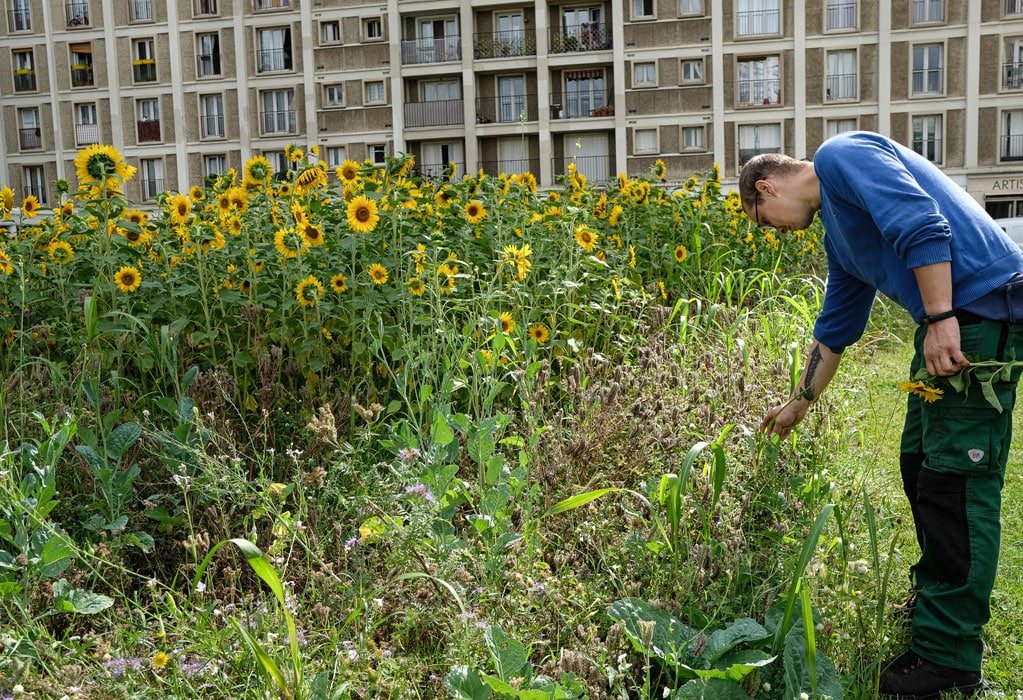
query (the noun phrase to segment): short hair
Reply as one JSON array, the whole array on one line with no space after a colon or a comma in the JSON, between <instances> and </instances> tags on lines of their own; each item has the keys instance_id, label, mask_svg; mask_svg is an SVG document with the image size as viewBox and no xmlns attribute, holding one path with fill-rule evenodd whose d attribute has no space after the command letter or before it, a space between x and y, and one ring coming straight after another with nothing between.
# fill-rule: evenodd
<instances>
[{"instance_id":1,"label":"short hair","mask_svg":"<svg viewBox=\"0 0 1023 700\"><path fill-rule=\"evenodd\" d=\"M799 166L799 161L787 155L776 153L762 153L752 157L742 166L739 177L739 191L742 204L745 208L752 209L758 203L759 195L756 189L756 183L773 175L786 176L798 170Z\"/></svg>"}]
</instances>

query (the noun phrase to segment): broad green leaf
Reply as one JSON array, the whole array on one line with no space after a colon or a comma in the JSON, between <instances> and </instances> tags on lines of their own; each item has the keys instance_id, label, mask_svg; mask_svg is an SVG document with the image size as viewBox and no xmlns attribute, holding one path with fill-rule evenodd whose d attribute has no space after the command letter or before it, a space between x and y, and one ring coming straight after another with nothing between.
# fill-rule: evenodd
<instances>
[{"instance_id":1,"label":"broad green leaf","mask_svg":"<svg viewBox=\"0 0 1023 700\"><path fill-rule=\"evenodd\" d=\"M444 415L440 413L436 413L431 427L430 436L431 445L441 446L445 446L451 443L454 439L454 432Z\"/></svg>"},{"instance_id":2,"label":"broad green leaf","mask_svg":"<svg viewBox=\"0 0 1023 700\"><path fill-rule=\"evenodd\" d=\"M526 650L522 644L509 636L498 626L489 626L485 633L486 644L493 658L500 678L504 680L508 680L516 676L526 663L527 659Z\"/></svg>"},{"instance_id":3,"label":"broad green leaf","mask_svg":"<svg viewBox=\"0 0 1023 700\"><path fill-rule=\"evenodd\" d=\"M612 620L624 622L626 632L638 652L645 653L639 621L654 622L650 652L654 656L677 668L681 663L680 657L684 655L694 639L699 636L700 631L690 627L669 613L654 606L639 598L624 598L612 604L607 611Z\"/></svg>"},{"instance_id":4,"label":"broad green leaf","mask_svg":"<svg viewBox=\"0 0 1023 700\"><path fill-rule=\"evenodd\" d=\"M742 644L760 641L768 638L771 634L755 621L750 618L739 618L725 627L710 634L700 656L708 659L713 663L726 653Z\"/></svg>"},{"instance_id":5,"label":"broad green leaf","mask_svg":"<svg viewBox=\"0 0 1023 700\"><path fill-rule=\"evenodd\" d=\"M689 681L670 696L672 700L750 700L751 696L746 693L737 682L713 678L706 681L699 679Z\"/></svg>"},{"instance_id":6,"label":"broad green leaf","mask_svg":"<svg viewBox=\"0 0 1023 700\"><path fill-rule=\"evenodd\" d=\"M477 672L466 666L453 666L445 676L444 684L452 693L454 698L461 700L488 700L492 695L492 689L484 683Z\"/></svg>"},{"instance_id":7,"label":"broad green leaf","mask_svg":"<svg viewBox=\"0 0 1023 700\"><path fill-rule=\"evenodd\" d=\"M38 573L43 578L51 578L58 575L68 568L73 561L75 551L65 540L62 534L53 534L44 544Z\"/></svg>"},{"instance_id":8,"label":"broad green leaf","mask_svg":"<svg viewBox=\"0 0 1023 700\"><path fill-rule=\"evenodd\" d=\"M96 452L93 448L88 445L76 445L76 450L85 460L93 470L98 471L108 468L107 463Z\"/></svg>"}]
</instances>

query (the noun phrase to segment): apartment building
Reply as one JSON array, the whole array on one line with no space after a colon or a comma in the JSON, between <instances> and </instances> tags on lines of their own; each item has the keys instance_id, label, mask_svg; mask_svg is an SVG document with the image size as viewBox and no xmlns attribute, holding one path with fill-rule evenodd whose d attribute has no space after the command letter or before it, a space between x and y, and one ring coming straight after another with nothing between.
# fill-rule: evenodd
<instances>
[{"instance_id":1,"label":"apartment building","mask_svg":"<svg viewBox=\"0 0 1023 700\"><path fill-rule=\"evenodd\" d=\"M0 180L51 204L55 179L74 181L73 159L80 148L96 142L115 145L140 171L125 193L135 201L150 202L161 190L181 190L260 154L285 169L284 146L317 144L332 167L347 159L381 162L391 153L413 153L422 176L438 175L452 161L463 172L531 171L548 186L573 163L593 181L648 171L658 158L665 162L671 180L720 164L725 182L733 182L742 163L755 153L774 151L809 159L824 138L857 127L887 133L936 162L997 216L1023 215L1023 0L383 0L0 0L5 4L0 66Z\"/></svg>"}]
</instances>

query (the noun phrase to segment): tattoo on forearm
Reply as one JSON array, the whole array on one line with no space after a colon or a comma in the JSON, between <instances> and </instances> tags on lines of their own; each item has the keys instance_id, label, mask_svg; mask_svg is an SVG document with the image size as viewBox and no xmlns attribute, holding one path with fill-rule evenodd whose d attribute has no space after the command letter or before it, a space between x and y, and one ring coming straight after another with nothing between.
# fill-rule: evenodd
<instances>
[{"instance_id":1,"label":"tattoo on forearm","mask_svg":"<svg viewBox=\"0 0 1023 700\"><path fill-rule=\"evenodd\" d=\"M815 345L812 350L808 360L804 378L804 388L797 394L797 398L801 398L805 399L809 402L813 402L816 397L813 387L813 380L818 367L823 359L819 346Z\"/></svg>"}]
</instances>

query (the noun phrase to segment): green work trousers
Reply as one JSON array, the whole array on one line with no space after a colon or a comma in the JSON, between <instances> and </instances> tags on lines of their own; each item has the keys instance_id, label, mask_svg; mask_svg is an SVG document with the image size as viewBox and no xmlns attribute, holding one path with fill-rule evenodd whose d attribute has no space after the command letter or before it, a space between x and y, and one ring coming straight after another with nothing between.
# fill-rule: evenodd
<instances>
[{"instance_id":1,"label":"green work trousers","mask_svg":"<svg viewBox=\"0 0 1023 700\"><path fill-rule=\"evenodd\" d=\"M910 503L921 553L919 561L911 567L910 576L918 595L912 626L912 649L921 657L947 667L972 671L981 670L983 646L980 632L990 616L989 602L999 558L1001 493L1012 430L1012 414L1020 371L1014 370L1009 381L994 382L993 390L1003 410L994 408L976 381L963 393L943 383L944 396L932 403L910 394L901 445L901 467L904 489ZM973 318L961 322L961 348L970 361L1023 359L1023 325ZM911 377L924 365L923 344L927 327L921 326L916 333Z\"/></svg>"}]
</instances>

